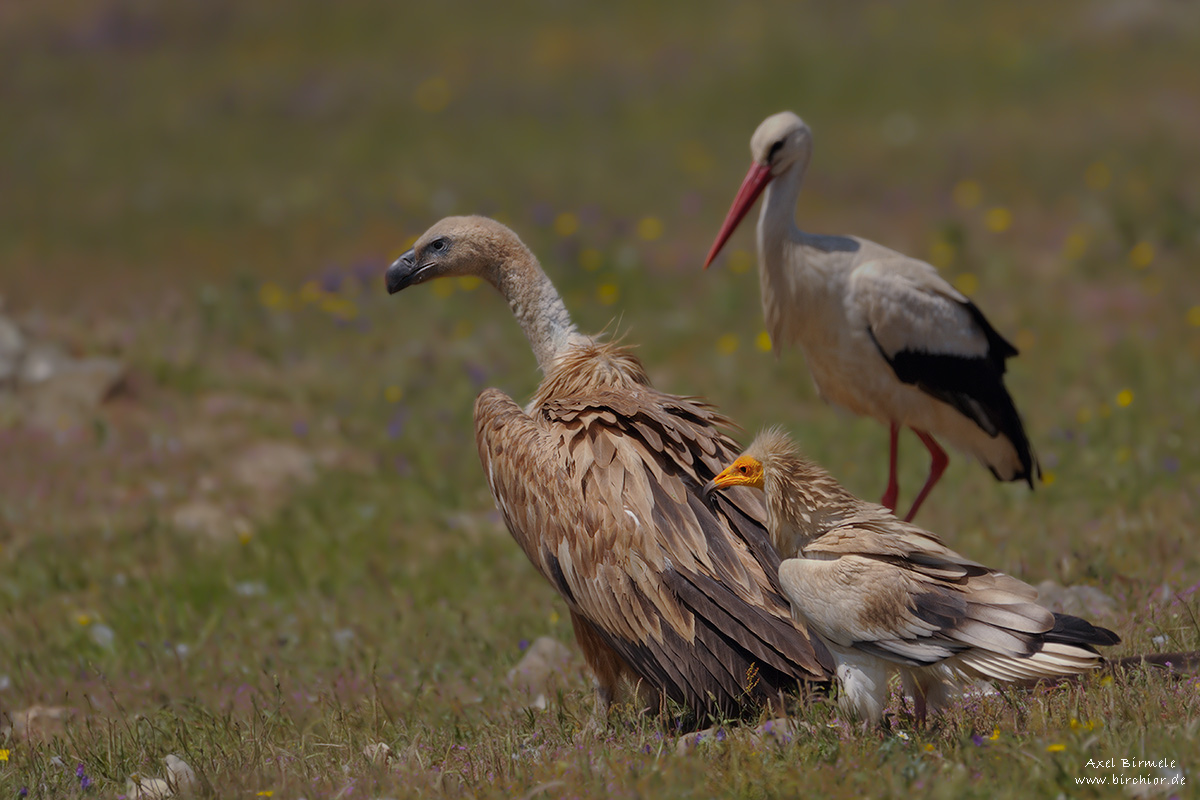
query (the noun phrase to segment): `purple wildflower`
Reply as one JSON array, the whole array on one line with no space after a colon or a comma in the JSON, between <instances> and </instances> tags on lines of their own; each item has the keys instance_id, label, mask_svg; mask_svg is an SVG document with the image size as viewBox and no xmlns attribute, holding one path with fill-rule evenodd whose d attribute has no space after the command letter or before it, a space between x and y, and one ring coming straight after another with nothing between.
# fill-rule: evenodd
<instances>
[{"instance_id":1,"label":"purple wildflower","mask_svg":"<svg viewBox=\"0 0 1200 800\"><path fill-rule=\"evenodd\" d=\"M488 379L488 371L484 366L472 362L467 364L465 368L466 373L473 386L477 389L481 388Z\"/></svg>"},{"instance_id":2,"label":"purple wildflower","mask_svg":"<svg viewBox=\"0 0 1200 800\"><path fill-rule=\"evenodd\" d=\"M985 739L981 735L976 733L977 734L973 734L971 738L974 745L978 747L984 746Z\"/></svg>"},{"instance_id":3,"label":"purple wildflower","mask_svg":"<svg viewBox=\"0 0 1200 800\"><path fill-rule=\"evenodd\" d=\"M726 738L726 732L722 729L718 729L715 735L716 741L724 741Z\"/></svg>"},{"instance_id":4,"label":"purple wildflower","mask_svg":"<svg viewBox=\"0 0 1200 800\"><path fill-rule=\"evenodd\" d=\"M387 434L390 439L398 439L402 434L409 416L409 412L406 407L400 406L393 414L387 425Z\"/></svg>"},{"instance_id":5,"label":"purple wildflower","mask_svg":"<svg viewBox=\"0 0 1200 800\"><path fill-rule=\"evenodd\" d=\"M529 646L529 640L524 638L519 641L518 646L520 651L525 651Z\"/></svg>"},{"instance_id":6,"label":"purple wildflower","mask_svg":"<svg viewBox=\"0 0 1200 800\"><path fill-rule=\"evenodd\" d=\"M333 293L338 291L341 287L344 277L344 275L338 267L332 265L323 270L318 279L319 284L326 292Z\"/></svg>"},{"instance_id":7,"label":"purple wildflower","mask_svg":"<svg viewBox=\"0 0 1200 800\"><path fill-rule=\"evenodd\" d=\"M350 272L359 282L365 286L372 285L378 278L379 273L383 271L386 266L374 259L361 259L354 262L350 267Z\"/></svg>"}]
</instances>

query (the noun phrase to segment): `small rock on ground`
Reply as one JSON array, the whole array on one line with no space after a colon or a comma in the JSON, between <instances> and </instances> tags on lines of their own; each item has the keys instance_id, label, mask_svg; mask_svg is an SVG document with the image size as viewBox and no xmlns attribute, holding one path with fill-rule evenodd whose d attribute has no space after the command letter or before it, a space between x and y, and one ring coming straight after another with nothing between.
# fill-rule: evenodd
<instances>
[{"instance_id":1,"label":"small rock on ground","mask_svg":"<svg viewBox=\"0 0 1200 800\"><path fill-rule=\"evenodd\" d=\"M34 705L26 709L11 712L11 734L17 739L39 739L48 740L65 732L66 723L74 713L74 709L66 707Z\"/></svg>"},{"instance_id":2,"label":"small rock on ground","mask_svg":"<svg viewBox=\"0 0 1200 800\"><path fill-rule=\"evenodd\" d=\"M311 482L315 476L314 457L299 446L285 441L263 441L251 445L235 456L229 466L231 477L242 486L251 490L270 493L283 489L294 483L302 484Z\"/></svg>"},{"instance_id":3,"label":"small rock on ground","mask_svg":"<svg viewBox=\"0 0 1200 800\"><path fill-rule=\"evenodd\" d=\"M251 533L252 527L245 518L228 512L214 503L204 500L193 500L179 506L171 513L170 520L175 527L186 532L202 535L215 540L231 540Z\"/></svg>"},{"instance_id":4,"label":"small rock on ground","mask_svg":"<svg viewBox=\"0 0 1200 800\"><path fill-rule=\"evenodd\" d=\"M523 657L507 674L507 680L514 690L526 700L529 706L541 709L546 707L547 697L552 696L555 690L566 685L566 672L573 658L570 649L557 640L550 637L540 637L532 643Z\"/></svg>"},{"instance_id":5,"label":"small rock on ground","mask_svg":"<svg viewBox=\"0 0 1200 800\"><path fill-rule=\"evenodd\" d=\"M1114 599L1095 587L1085 585L1063 586L1046 579L1037 585L1038 595L1038 604L1053 612L1067 614L1093 620L1098 617L1113 617L1117 614L1118 604Z\"/></svg>"}]
</instances>

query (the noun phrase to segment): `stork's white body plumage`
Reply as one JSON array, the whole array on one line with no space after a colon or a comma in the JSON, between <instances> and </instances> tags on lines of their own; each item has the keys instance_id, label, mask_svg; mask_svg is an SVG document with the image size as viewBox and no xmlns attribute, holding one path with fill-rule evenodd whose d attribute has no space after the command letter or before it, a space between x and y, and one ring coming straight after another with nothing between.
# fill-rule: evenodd
<instances>
[{"instance_id":1,"label":"stork's white body plumage","mask_svg":"<svg viewBox=\"0 0 1200 800\"><path fill-rule=\"evenodd\" d=\"M940 276L933 266L859 237L816 235L799 230L793 216L811 151L811 133L797 115L785 112L769 118L756 130L751 146L755 161L708 258L709 264L759 194L766 190L757 229L760 283L765 321L776 351L787 343L802 349L821 397L856 414L874 417L892 427L891 470L883 503L895 511L897 490L895 473L896 439L900 427L911 427L928 447L933 459L930 476L907 515L911 519L944 469L947 459L934 436L977 458L1001 480L1032 480L1038 467L1016 410L1003 384L1005 360L1018 352L994 330L974 304Z\"/></svg>"}]
</instances>

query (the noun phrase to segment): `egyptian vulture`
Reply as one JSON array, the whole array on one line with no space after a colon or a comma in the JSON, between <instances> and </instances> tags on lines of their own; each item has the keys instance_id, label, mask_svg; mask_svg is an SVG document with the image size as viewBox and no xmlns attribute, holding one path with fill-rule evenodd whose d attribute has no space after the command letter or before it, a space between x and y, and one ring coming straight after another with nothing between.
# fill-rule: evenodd
<instances>
[{"instance_id":1,"label":"egyptian vulture","mask_svg":"<svg viewBox=\"0 0 1200 800\"><path fill-rule=\"evenodd\" d=\"M761 433L745 452L704 487L704 495L732 487L747 486L764 490L771 541L784 559L778 577L795 616L820 636L834 656L842 708L867 722L879 722L888 696L888 678L898 670L915 702L917 722L923 722L927 707L944 706L965 684L978 680L1023 681L1078 674L1097 668L1102 662L1094 646L1118 644L1118 635L1077 617L1054 613L1036 604L1037 590L1022 581L965 558L944 545L936 535L895 517L883 506L858 500L818 466L800 456L788 436L776 428Z\"/></svg>"}]
</instances>

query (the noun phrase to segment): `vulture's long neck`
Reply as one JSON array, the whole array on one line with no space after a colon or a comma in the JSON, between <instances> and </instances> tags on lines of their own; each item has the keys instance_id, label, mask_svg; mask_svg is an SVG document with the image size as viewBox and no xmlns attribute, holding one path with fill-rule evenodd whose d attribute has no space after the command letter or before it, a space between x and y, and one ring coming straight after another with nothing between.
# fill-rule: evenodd
<instances>
[{"instance_id":1,"label":"vulture's long neck","mask_svg":"<svg viewBox=\"0 0 1200 800\"><path fill-rule=\"evenodd\" d=\"M578 332L559 294L533 254L522 245L511 249L495 271L493 283L507 301L528 339L543 374L549 374L557 361L570 347L588 342L590 338Z\"/></svg>"}]
</instances>

